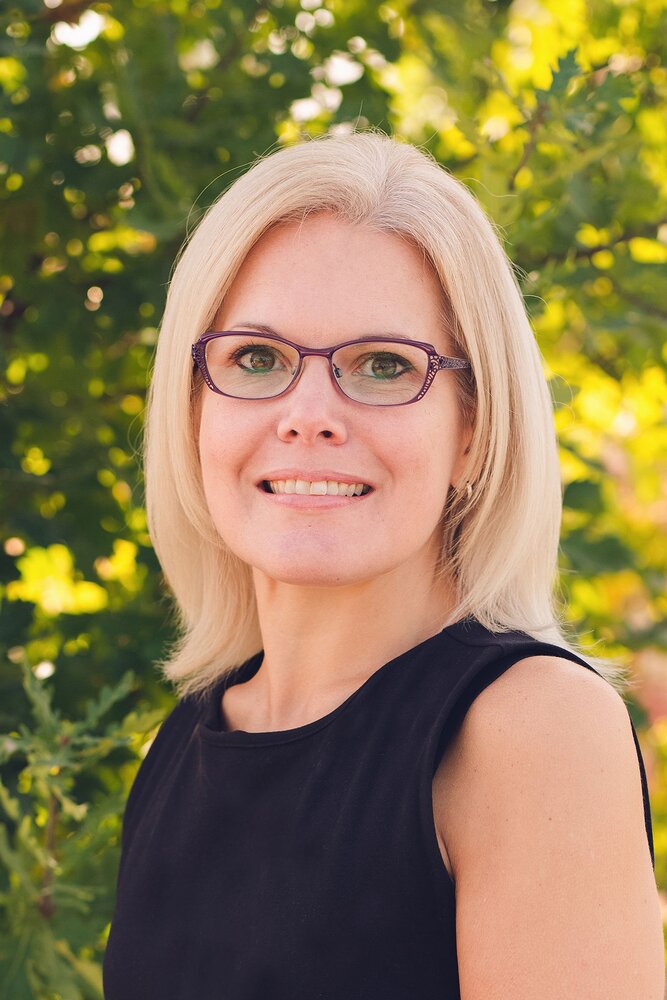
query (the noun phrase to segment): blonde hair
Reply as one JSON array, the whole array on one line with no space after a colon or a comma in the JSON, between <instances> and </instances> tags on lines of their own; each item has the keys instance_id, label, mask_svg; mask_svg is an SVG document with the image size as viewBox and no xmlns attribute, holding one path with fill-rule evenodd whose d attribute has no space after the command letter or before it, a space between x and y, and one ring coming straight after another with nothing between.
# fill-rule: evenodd
<instances>
[{"instance_id":1,"label":"blonde hair","mask_svg":"<svg viewBox=\"0 0 667 1000\"><path fill-rule=\"evenodd\" d=\"M160 668L182 696L203 693L262 647L250 568L227 548L214 527L203 494L194 421L201 384L193 379L190 345L209 328L239 268L256 241L272 226L325 210L348 222L405 237L424 253L439 278L443 292L443 316L456 353L471 360L471 374L456 373L461 410L474 428L462 481L472 483L473 494L452 488L443 500L441 568L453 575L460 598L442 627L471 615L492 631L518 630L581 654L556 607L557 561L561 519L561 483L551 400L537 346L514 274L494 227L470 191L427 154L375 129L343 134L329 134L280 149L261 158L211 206L183 246L171 280L157 348L147 410L145 464L149 529L155 550L176 603L180 636ZM618 690L624 685L623 668L584 652L584 656Z\"/></svg>"}]
</instances>

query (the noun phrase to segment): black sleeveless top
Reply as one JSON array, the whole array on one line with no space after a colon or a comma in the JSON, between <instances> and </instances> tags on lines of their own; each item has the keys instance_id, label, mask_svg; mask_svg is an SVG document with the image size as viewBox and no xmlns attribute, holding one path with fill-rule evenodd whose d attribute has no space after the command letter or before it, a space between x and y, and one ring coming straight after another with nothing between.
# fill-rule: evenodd
<instances>
[{"instance_id":1,"label":"black sleeveless top","mask_svg":"<svg viewBox=\"0 0 667 1000\"><path fill-rule=\"evenodd\" d=\"M223 729L220 704L226 681L219 682L205 701L185 697L167 717L137 773L125 811L116 905L104 962L105 1000L456 1000L460 997L457 967L454 884L442 861L433 818L432 779L440 759L476 696L520 658L542 654L557 655L595 669L575 654L516 632L497 634L466 618L377 669L358 690L325 717L293 730L257 733ZM636 733L633 726L650 854L654 857L647 783ZM227 685L249 679L261 667L260 653L227 678Z\"/></svg>"}]
</instances>

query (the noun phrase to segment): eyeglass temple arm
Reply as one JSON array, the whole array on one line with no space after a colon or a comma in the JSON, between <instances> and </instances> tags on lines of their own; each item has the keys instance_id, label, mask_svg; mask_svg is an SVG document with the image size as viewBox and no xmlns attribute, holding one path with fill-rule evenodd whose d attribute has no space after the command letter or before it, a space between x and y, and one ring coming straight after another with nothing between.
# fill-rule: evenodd
<instances>
[{"instance_id":1,"label":"eyeglass temple arm","mask_svg":"<svg viewBox=\"0 0 667 1000\"><path fill-rule=\"evenodd\" d=\"M445 357L446 356L438 356L438 370L451 369L463 369L471 367L471 363L465 359Z\"/></svg>"}]
</instances>

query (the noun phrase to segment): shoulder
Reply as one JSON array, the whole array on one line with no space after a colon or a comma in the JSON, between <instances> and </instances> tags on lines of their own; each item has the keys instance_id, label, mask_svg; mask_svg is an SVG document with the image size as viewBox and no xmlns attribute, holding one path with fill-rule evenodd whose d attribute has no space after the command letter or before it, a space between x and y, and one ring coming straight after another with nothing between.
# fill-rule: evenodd
<instances>
[{"instance_id":1,"label":"shoulder","mask_svg":"<svg viewBox=\"0 0 667 1000\"><path fill-rule=\"evenodd\" d=\"M606 760L610 744L623 745L627 757L634 750L626 706L614 689L596 672L563 657L548 655L532 655L518 660L479 692L467 709L459 728L441 760L435 776L433 789L436 820L455 877L470 854L474 862L476 846L474 834L479 834L475 804L488 796L499 795L503 781L510 784L510 794L503 792L499 807L515 808L518 804L514 797L526 792L525 769L552 766L557 779L562 770L557 767L555 755L571 754L579 777L583 775L585 757L593 767L596 762L590 758L593 741Z\"/></svg>"},{"instance_id":2,"label":"shoulder","mask_svg":"<svg viewBox=\"0 0 667 1000\"><path fill-rule=\"evenodd\" d=\"M519 660L479 694L468 710L434 787L434 807L445 823L441 831L455 876L462 979L468 982L467 996L559 997L577 994L598 997L655 996L650 992L621 992L632 981L630 968L614 967L613 948L627 955L639 948L641 973L636 983L657 983L659 912L645 827L640 773L630 717L623 699L599 674L563 657L539 655ZM571 994L562 991L580 962L590 970L572 984ZM570 955L572 972L557 971L559 954ZM512 993L510 985L525 975L525 984Z\"/></svg>"},{"instance_id":3,"label":"shoulder","mask_svg":"<svg viewBox=\"0 0 667 1000\"><path fill-rule=\"evenodd\" d=\"M454 869L461 866L476 844L468 826L475 822L474 803L479 800L496 801L494 809L520 809L521 799L535 790L546 791L548 781L551 795L572 796L576 788L584 788L591 780L591 772L623 772L630 781L630 790L642 797L629 713L621 697L599 674L563 657L539 655L518 660L478 694L466 712L459 729L440 766L437 787L449 803L446 841ZM452 808L461 796L461 810Z\"/></svg>"},{"instance_id":4,"label":"shoulder","mask_svg":"<svg viewBox=\"0 0 667 1000\"><path fill-rule=\"evenodd\" d=\"M556 655L529 655L516 661L478 694L466 714L463 724L467 731L503 739L532 737L548 739L555 735L562 739L571 733L576 737L582 726L588 734L597 729L603 735L602 730L625 731L631 736L628 711L622 698L602 676L578 662Z\"/></svg>"}]
</instances>

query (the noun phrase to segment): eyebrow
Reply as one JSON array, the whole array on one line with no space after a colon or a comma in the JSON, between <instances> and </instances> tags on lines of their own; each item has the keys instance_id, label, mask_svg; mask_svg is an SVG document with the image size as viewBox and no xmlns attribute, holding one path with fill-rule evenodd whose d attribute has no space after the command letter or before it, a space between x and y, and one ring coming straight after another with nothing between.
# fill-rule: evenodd
<instances>
[{"instance_id":1,"label":"eyebrow","mask_svg":"<svg viewBox=\"0 0 667 1000\"><path fill-rule=\"evenodd\" d=\"M255 331L270 334L288 339L284 334L274 329L270 325L248 321L237 321L234 325L228 328L233 330L242 327L247 327L251 328ZM411 340L416 339L405 334L384 330L377 334L371 333L363 336L372 337L377 337L379 339L390 338L400 340Z\"/></svg>"}]
</instances>

